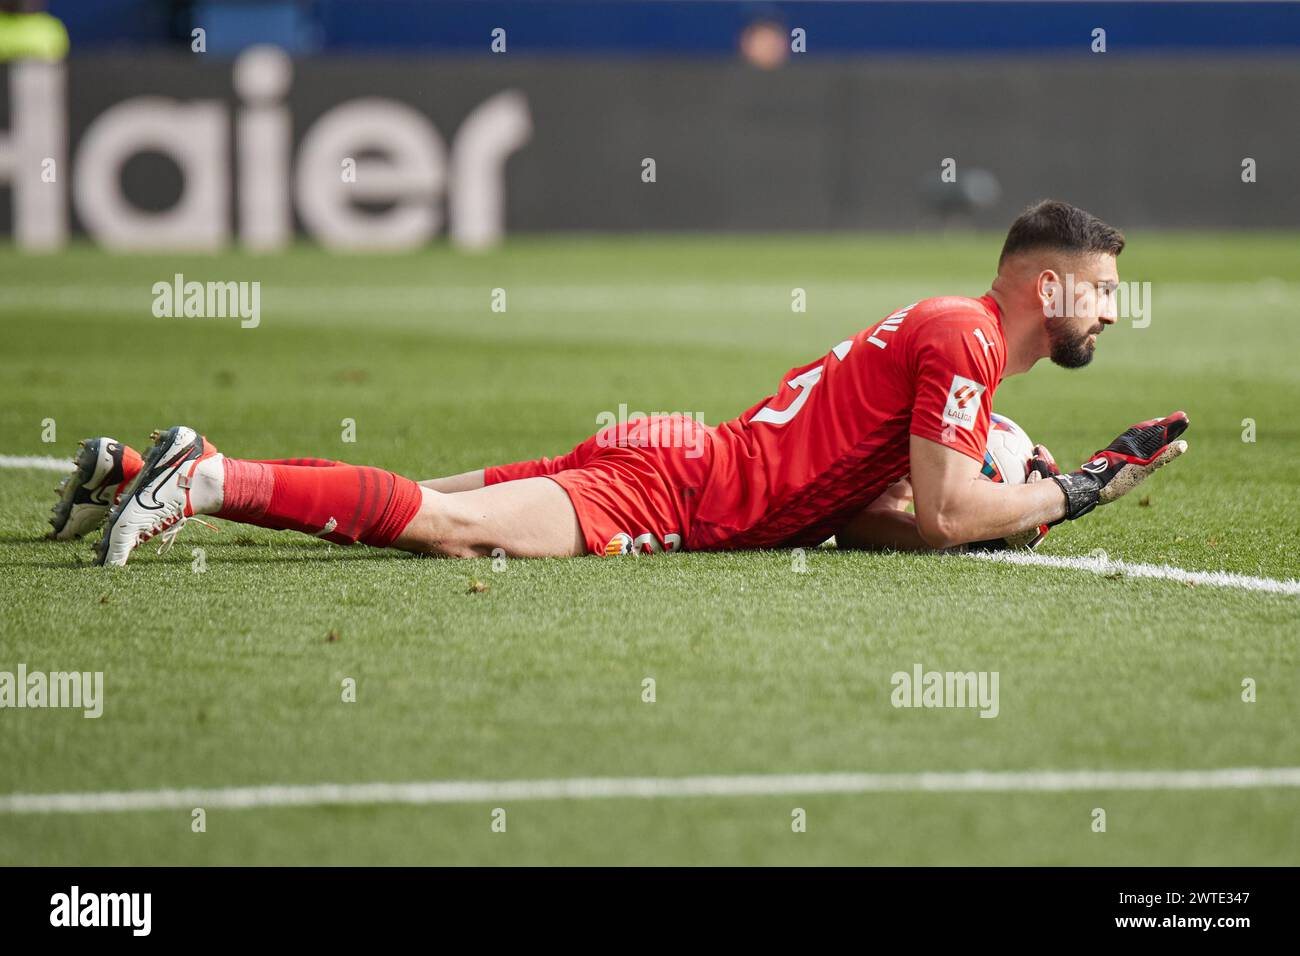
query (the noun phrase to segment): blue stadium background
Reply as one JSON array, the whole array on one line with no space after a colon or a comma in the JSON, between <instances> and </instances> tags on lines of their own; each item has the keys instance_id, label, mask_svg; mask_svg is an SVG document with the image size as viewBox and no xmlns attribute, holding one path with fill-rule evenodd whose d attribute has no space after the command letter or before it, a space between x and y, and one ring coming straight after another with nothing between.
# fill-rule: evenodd
<instances>
[{"instance_id":1,"label":"blue stadium background","mask_svg":"<svg viewBox=\"0 0 1300 956\"><path fill-rule=\"evenodd\" d=\"M484 54L491 29L508 23L511 52L544 55L602 54L685 55L725 54L734 51L738 33L751 21L764 16L808 29L810 56L867 53L987 53L991 51L1057 52L1083 55L1076 37L1105 22L1113 53L1277 51L1291 56L1300 50L1300 3L1166 2L1147 3L1075 2L797 2L754 3L747 0L699 0L695 2L649 2L642 0L346 0L167 2L156 0L51 0L49 10L67 25L74 50L125 45L187 43L192 24L206 27L210 53L234 53L251 42L273 42L296 53L413 51Z\"/></svg>"}]
</instances>

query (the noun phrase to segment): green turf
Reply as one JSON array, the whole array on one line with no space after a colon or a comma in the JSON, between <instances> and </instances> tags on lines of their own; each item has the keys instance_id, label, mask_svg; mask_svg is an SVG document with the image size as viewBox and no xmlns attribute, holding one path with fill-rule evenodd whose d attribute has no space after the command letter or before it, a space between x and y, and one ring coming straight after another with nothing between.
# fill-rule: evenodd
<instances>
[{"instance_id":1,"label":"green turf","mask_svg":"<svg viewBox=\"0 0 1300 956\"><path fill-rule=\"evenodd\" d=\"M1300 598L1057 570L1010 568L957 557L813 553L801 575L787 553L523 562L423 560L224 524L220 535L189 527L169 554L141 553L122 571L91 567L89 545L40 541L56 474L0 468L0 670L103 670L107 699L101 720L57 710L0 710L0 794L249 784L851 771L1133 769L1300 766ZM84 248L44 259L0 250L0 455L67 455L80 437L106 433L141 444L153 427L189 422L234 456L320 455L386 467L419 478L566 450L617 408L700 412L709 423L737 414L774 388L783 373L893 309L926 295L985 292L999 236L911 237L518 239L497 254L337 257L304 248L282 257L113 257ZM189 812L0 817L0 863L950 863L1295 864L1300 862L1300 790L1227 792L820 796L545 802L508 804L508 832L490 833L490 805L213 811L203 835L190 833ZM1120 276L1153 282L1152 325L1108 330L1091 367L1070 373L1045 364L1000 388L995 405L1071 463L1133 421L1183 407L1191 416L1190 453L1136 494L1050 536L1041 553L1110 557L1287 579L1300 576L1299 241L1296 236L1132 236ZM890 674L921 662L927 669L1000 671L1001 715L986 721L968 710L902 710L890 706ZM173 276L262 282L262 323L153 317L151 286ZM1092 808L1107 808L1108 833L1089 831ZM790 832L794 806L809 811L808 833ZM791 289L807 290L808 313L791 312ZM1258 682L1258 702L1240 701L1242 678ZM357 703L340 701L343 678L357 680ZM657 680L657 702L641 702L643 678ZM491 311L492 289L505 289L507 312ZM43 419L56 421L57 443L42 443ZM356 443L340 440L346 418L356 420ZM194 547L206 550L206 572L192 570ZM1257 441L1243 442L1243 419L1256 422Z\"/></svg>"}]
</instances>

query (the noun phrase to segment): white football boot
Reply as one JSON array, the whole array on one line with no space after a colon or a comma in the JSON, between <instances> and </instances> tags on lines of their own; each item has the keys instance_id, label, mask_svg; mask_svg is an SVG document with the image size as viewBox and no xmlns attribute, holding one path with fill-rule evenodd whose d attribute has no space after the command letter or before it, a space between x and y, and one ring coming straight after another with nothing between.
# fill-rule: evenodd
<instances>
[{"instance_id":1,"label":"white football boot","mask_svg":"<svg viewBox=\"0 0 1300 956\"><path fill-rule=\"evenodd\" d=\"M140 544L158 535L162 536L161 554L172 543L183 526L197 514L209 514L219 510L222 502L224 479L223 455L202 436L186 426L175 426L165 431L153 433L154 445L146 454L139 476L110 512L104 535L97 548L97 563L101 565L125 565L132 551Z\"/></svg>"},{"instance_id":2,"label":"white football boot","mask_svg":"<svg viewBox=\"0 0 1300 956\"><path fill-rule=\"evenodd\" d=\"M140 470L141 460L139 454L110 436L82 440L74 462L75 468L55 490L61 499L54 506L49 522L53 528L47 537L58 540L72 540L99 528L113 505Z\"/></svg>"}]
</instances>

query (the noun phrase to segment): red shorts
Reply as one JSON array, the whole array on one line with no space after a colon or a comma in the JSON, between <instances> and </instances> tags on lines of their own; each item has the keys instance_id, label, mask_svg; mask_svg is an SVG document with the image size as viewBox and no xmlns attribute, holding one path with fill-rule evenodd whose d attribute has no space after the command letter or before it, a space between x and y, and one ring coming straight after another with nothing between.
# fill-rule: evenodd
<instances>
[{"instance_id":1,"label":"red shorts","mask_svg":"<svg viewBox=\"0 0 1300 956\"><path fill-rule=\"evenodd\" d=\"M687 416L673 415L638 419L603 429L564 455L485 469L485 484L535 477L548 477L566 490L576 511L589 553L599 556L681 550L686 544L686 533L710 473L714 451L711 429Z\"/></svg>"}]
</instances>

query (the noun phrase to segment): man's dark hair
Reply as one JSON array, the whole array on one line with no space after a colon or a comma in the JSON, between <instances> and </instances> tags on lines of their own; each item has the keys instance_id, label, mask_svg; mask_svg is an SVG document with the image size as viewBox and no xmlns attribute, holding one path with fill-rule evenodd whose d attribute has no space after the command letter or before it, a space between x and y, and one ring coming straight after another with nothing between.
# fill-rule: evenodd
<instances>
[{"instance_id":1,"label":"man's dark hair","mask_svg":"<svg viewBox=\"0 0 1300 956\"><path fill-rule=\"evenodd\" d=\"M1027 208L1011 225L999 259L999 267L1010 256L1030 250L1049 249L1072 254L1105 253L1118 256L1125 246L1125 239L1120 231L1084 210L1064 202L1055 200L1043 200Z\"/></svg>"}]
</instances>

